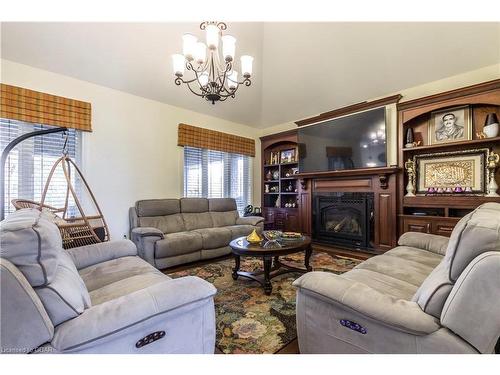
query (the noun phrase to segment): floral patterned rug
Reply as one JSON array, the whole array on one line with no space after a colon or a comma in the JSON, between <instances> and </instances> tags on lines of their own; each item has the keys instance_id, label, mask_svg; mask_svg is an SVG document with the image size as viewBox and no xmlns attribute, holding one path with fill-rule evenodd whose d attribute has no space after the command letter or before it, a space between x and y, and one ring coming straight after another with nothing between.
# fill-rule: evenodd
<instances>
[{"instance_id":1,"label":"floral patterned rug","mask_svg":"<svg viewBox=\"0 0 500 375\"><path fill-rule=\"evenodd\" d=\"M271 295L267 296L260 284L254 281L241 277L234 281L231 276L234 260L229 258L220 261L182 271L169 274L172 278L194 275L202 278L212 283L218 291L215 297L216 321L216 345L223 353L232 354L244 354L275 353L292 341L296 338L295 303L295 289L291 283L302 274L292 272L272 279L273 290ZM320 270L339 274L348 271L361 262L360 260L331 255L315 251L311 257L310 263L315 271ZM241 257L241 271L254 271L263 268L262 259L247 257ZM280 258L280 261L298 267L303 267L304 253L299 253Z\"/></svg>"}]
</instances>

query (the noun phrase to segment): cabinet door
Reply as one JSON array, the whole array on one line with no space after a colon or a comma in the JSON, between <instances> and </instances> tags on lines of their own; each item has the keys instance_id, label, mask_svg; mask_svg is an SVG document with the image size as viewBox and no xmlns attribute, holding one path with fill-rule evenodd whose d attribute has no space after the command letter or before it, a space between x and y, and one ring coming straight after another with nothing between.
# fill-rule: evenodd
<instances>
[{"instance_id":1,"label":"cabinet door","mask_svg":"<svg viewBox=\"0 0 500 375\"><path fill-rule=\"evenodd\" d=\"M414 232L431 233L431 223L428 221L420 219L412 219L406 218L403 220L403 224L404 232Z\"/></svg>"},{"instance_id":2,"label":"cabinet door","mask_svg":"<svg viewBox=\"0 0 500 375\"><path fill-rule=\"evenodd\" d=\"M445 220L437 220L432 223L432 233L438 235L449 237L450 237L454 227L458 221L458 219L449 219Z\"/></svg>"},{"instance_id":3,"label":"cabinet door","mask_svg":"<svg viewBox=\"0 0 500 375\"><path fill-rule=\"evenodd\" d=\"M286 215L284 223L284 230L287 231L296 232L300 232L300 228L299 217L298 213L292 212L287 212Z\"/></svg>"}]
</instances>

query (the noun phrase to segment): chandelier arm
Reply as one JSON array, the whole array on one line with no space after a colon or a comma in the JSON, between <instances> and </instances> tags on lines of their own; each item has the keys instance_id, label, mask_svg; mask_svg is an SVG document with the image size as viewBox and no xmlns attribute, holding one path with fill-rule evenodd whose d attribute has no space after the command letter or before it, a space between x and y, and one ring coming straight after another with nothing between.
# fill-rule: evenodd
<instances>
[{"instance_id":1,"label":"chandelier arm","mask_svg":"<svg viewBox=\"0 0 500 375\"><path fill-rule=\"evenodd\" d=\"M190 84L188 82L186 85L191 92L197 96L201 97L205 97L206 93L202 88L201 89L200 87L201 93L199 93L193 90Z\"/></svg>"}]
</instances>

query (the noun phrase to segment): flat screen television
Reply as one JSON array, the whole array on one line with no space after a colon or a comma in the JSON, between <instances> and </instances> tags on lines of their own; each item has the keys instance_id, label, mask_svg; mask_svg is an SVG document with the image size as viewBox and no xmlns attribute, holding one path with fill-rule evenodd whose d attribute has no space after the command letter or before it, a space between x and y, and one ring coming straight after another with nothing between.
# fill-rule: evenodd
<instances>
[{"instance_id":1,"label":"flat screen television","mask_svg":"<svg viewBox=\"0 0 500 375\"><path fill-rule=\"evenodd\" d=\"M308 172L333 171L338 170L382 167L387 166L386 155L386 140L385 107L374 109L304 127L298 129L299 159L299 168L301 173Z\"/></svg>"}]
</instances>

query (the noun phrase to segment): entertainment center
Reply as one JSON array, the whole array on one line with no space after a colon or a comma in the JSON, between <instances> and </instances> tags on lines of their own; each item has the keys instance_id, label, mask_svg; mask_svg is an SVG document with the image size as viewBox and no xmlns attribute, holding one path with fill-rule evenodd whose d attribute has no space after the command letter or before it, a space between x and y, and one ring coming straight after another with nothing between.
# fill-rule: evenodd
<instances>
[{"instance_id":1,"label":"entertainment center","mask_svg":"<svg viewBox=\"0 0 500 375\"><path fill-rule=\"evenodd\" d=\"M500 116L500 79L404 102L400 94L368 102L359 103L296 122L298 129L262 137L262 205L267 228L301 232L311 236L315 245L336 251L369 255L384 252L396 246L398 237L409 230L448 236L460 218L485 202L500 202L500 196L488 196L488 185L492 178L500 186L500 168L487 169L496 154L500 153L500 138L482 130L488 116ZM333 132L336 119L342 118L344 122L361 114L389 106L397 112L397 134L397 161L395 165L386 165L384 156L373 154L383 162L367 165L366 157L363 161L355 145L366 146L349 133L345 144L341 143L342 134L334 134L328 139L326 128L321 130L315 140L310 141L315 129L319 129L322 124L331 124ZM463 172L453 160L470 153L476 154L481 169L474 172L481 181L481 192L467 186L437 187L434 194L423 190L428 166L435 156L446 167L446 158L450 158L448 181L462 177ZM296 149L292 175L283 175L289 163L276 165L269 163L273 152L280 152L292 148ZM445 122L451 119L452 138L446 140L447 130ZM420 182L414 193L408 193L409 182ZM286 197L292 197L296 205L285 207ZM372 131L369 138L380 140L387 138L379 134L375 137ZM412 181L409 168L415 168L416 180ZM290 180L293 187L293 192L284 191ZM276 179L267 179L273 172L277 170ZM303 126L307 126L309 134L301 133ZM358 128L366 131L366 124ZM276 192L268 190L274 185ZM314 160L306 161L312 154Z\"/></svg>"}]
</instances>

